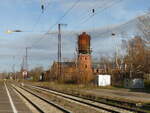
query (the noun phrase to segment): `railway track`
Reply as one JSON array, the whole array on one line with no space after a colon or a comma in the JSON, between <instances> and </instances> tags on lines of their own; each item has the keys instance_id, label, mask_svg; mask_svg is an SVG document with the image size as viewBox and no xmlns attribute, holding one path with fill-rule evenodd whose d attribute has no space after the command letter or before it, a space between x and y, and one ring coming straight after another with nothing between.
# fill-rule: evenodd
<instances>
[{"instance_id":1,"label":"railway track","mask_svg":"<svg viewBox=\"0 0 150 113\"><path fill-rule=\"evenodd\" d=\"M103 103L97 102L90 100L74 96L66 94L52 90L39 87L30 85L25 85L25 87L39 91L46 92L50 94L55 95L58 97L65 99L68 101L72 101L77 102L81 104L85 105L92 108L99 109L99 111L103 110L105 112L121 113L143 113L145 112L139 111L137 111L132 109L126 108L128 109L123 108L115 107L117 106L108 105Z\"/></svg>"},{"instance_id":2,"label":"railway track","mask_svg":"<svg viewBox=\"0 0 150 113\"><path fill-rule=\"evenodd\" d=\"M72 112L64 108L63 107L56 104L44 98L39 95L37 95L37 94L30 91L22 87L15 85L12 84L12 86L17 93L18 93L32 105L39 113L72 113Z\"/></svg>"}]
</instances>

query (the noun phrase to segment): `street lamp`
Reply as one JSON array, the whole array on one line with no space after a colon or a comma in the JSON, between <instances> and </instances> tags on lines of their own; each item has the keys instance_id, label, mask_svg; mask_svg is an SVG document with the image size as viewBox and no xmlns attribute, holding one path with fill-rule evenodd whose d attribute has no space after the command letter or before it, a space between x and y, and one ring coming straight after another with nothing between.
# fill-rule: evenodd
<instances>
[{"instance_id":1,"label":"street lamp","mask_svg":"<svg viewBox=\"0 0 150 113\"><path fill-rule=\"evenodd\" d=\"M31 31L33 30L29 31L24 31L20 30L16 29L18 30L8 30L4 33L9 34L16 32L20 33L19 32L32 33L36 33L34 32L38 33L41 32L39 33L43 33L47 31ZM49 34L51 34L50 32Z\"/></svg>"},{"instance_id":2,"label":"street lamp","mask_svg":"<svg viewBox=\"0 0 150 113\"><path fill-rule=\"evenodd\" d=\"M14 32L24 32L20 30L7 30L6 33L9 34L13 33Z\"/></svg>"}]
</instances>

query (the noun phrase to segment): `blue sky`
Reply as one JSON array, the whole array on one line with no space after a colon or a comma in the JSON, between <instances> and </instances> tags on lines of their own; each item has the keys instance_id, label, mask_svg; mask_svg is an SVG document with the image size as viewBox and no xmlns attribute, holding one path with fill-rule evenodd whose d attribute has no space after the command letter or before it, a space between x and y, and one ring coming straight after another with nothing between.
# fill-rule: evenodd
<instances>
[{"instance_id":1,"label":"blue sky","mask_svg":"<svg viewBox=\"0 0 150 113\"><path fill-rule=\"evenodd\" d=\"M0 35L0 72L7 71L12 71L12 65L15 64L15 69L19 71L22 57L25 53L25 48L34 44L34 45L29 52L29 67L30 69L37 66L44 66L46 70L56 58L57 60L57 35L48 35L44 36L43 34L48 31L53 32L57 30L57 25L51 28L57 21L77 0L45 0L45 10L43 14L41 12L41 0L1 0L0 3ZM91 32L102 30L104 28L110 27L124 23L144 13L150 9L150 0L122 0L121 2L117 2L121 0L80 0L76 5L60 22L67 24L67 27L63 27L63 32L70 32L68 31L76 32L80 32L84 31ZM97 55L95 53L103 53L107 54L108 51L112 51L112 46L114 46L114 43L112 39L104 39L99 34L100 40L93 36L92 41L93 55ZM66 33L63 38L63 58L72 58L74 54L76 45L75 46L76 38L76 34L72 34ZM15 33L9 34L5 34L5 31L10 30L19 29L25 31L32 31L30 32ZM95 10L95 15L88 21L84 22L88 17L92 15L92 11L93 7ZM37 43L36 43L41 37L45 37ZM103 45L103 47L97 47L97 45ZM111 4L117 4L112 6ZM12 57L15 56L15 59ZM105 45L109 45L105 47Z\"/></svg>"}]
</instances>

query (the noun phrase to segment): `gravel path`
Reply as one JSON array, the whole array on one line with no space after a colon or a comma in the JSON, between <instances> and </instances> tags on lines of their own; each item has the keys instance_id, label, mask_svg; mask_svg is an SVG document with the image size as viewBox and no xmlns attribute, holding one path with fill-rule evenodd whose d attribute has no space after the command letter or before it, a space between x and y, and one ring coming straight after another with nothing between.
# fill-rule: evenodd
<instances>
[{"instance_id":1,"label":"gravel path","mask_svg":"<svg viewBox=\"0 0 150 113\"><path fill-rule=\"evenodd\" d=\"M150 101L150 94L148 93L133 92L128 92L130 91L125 89L120 90L116 90L104 89L94 89L90 90L80 90L83 92L89 93L99 96L103 97L101 96L107 96L113 98L117 98L129 100L136 102L138 102L149 103Z\"/></svg>"}]
</instances>

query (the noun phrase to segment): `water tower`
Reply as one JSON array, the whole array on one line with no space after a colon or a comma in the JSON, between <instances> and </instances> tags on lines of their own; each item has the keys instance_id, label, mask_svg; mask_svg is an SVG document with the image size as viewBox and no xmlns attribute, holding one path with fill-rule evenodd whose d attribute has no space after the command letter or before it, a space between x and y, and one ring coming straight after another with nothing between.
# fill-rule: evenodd
<instances>
[{"instance_id":1,"label":"water tower","mask_svg":"<svg viewBox=\"0 0 150 113\"><path fill-rule=\"evenodd\" d=\"M89 35L85 32L82 33L82 34L78 36L78 51L77 49L78 55L78 64L79 72L82 73L89 73L87 74L83 74L84 77L85 75L86 80L89 81L91 80L92 76L92 71L91 56L91 50L90 45L91 45L90 43L91 39L90 35Z\"/></svg>"}]
</instances>

